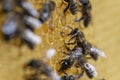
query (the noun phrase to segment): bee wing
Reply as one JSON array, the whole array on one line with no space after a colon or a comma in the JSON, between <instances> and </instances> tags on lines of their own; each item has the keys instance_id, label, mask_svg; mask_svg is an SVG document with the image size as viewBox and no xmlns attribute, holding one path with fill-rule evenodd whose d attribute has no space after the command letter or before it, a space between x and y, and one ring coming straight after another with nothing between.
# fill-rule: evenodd
<instances>
[{"instance_id":1,"label":"bee wing","mask_svg":"<svg viewBox=\"0 0 120 80\"><path fill-rule=\"evenodd\" d=\"M91 49L91 51L92 51L98 54L98 55L103 57L106 58L106 57L105 53L101 50L93 46Z\"/></svg>"},{"instance_id":2,"label":"bee wing","mask_svg":"<svg viewBox=\"0 0 120 80\"><path fill-rule=\"evenodd\" d=\"M22 7L31 15L35 17L39 16L38 15L38 13L34 6L31 2L26 1L22 1L21 4Z\"/></svg>"},{"instance_id":3,"label":"bee wing","mask_svg":"<svg viewBox=\"0 0 120 80\"><path fill-rule=\"evenodd\" d=\"M26 23L27 24L31 25L33 28L37 28L41 27L42 23L42 22L37 19L33 17L27 16L25 16L24 19Z\"/></svg>"},{"instance_id":4,"label":"bee wing","mask_svg":"<svg viewBox=\"0 0 120 80\"><path fill-rule=\"evenodd\" d=\"M27 29L26 29L23 34L23 38L26 40L31 42L32 43L36 44L40 44L42 41L41 37L37 35L34 34L31 30Z\"/></svg>"}]
</instances>

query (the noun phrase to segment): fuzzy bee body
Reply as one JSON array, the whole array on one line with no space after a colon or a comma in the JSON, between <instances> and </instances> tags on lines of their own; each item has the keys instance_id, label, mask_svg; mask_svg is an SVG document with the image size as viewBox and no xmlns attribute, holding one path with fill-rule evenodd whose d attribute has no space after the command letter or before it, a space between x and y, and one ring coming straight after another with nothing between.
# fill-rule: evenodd
<instances>
[{"instance_id":1,"label":"fuzzy bee body","mask_svg":"<svg viewBox=\"0 0 120 80\"><path fill-rule=\"evenodd\" d=\"M24 68L28 68L39 69L39 67L40 67L42 63L40 59L40 61L36 59L33 59L29 61L24 67Z\"/></svg>"},{"instance_id":2,"label":"fuzzy bee body","mask_svg":"<svg viewBox=\"0 0 120 80\"><path fill-rule=\"evenodd\" d=\"M15 13L9 13L8 15L8 19L7 20L3 26L2 31L4 36L6 40L9 40L15 37L21 33L21 29L20 25L21 23L19 19L20 19L20 18L19 14ZM14 16L15 16L15 17L14 18Z\"/></svg>"},{"instance_id":3,"label":"fuzzy bee body","mask_svg":"<svg viewBox=\"0 0 120 80\"><path fill-rule=\"evenodd\" d=\"M79 79L75 79L77 78L73 75L65 75L61 77L61 80L77 80Z\"/></svg>"},{"instance_id":4,"label":"fuzzy bee body","mask_svg":"<svg viewBox=\"0 0 120 80\"><path fill-rule=\"evenodd\" d=\"M12 11L15 7L16 5L16 1L14 0L2 0L3 6L3 10L4 12L8 12Z\"/></svg>"},{"instance_id":5,"label":"fuzzy bee body","mask_svg":"<svg viewBox=\"0 0 120 80\"><path fill-rule=\"evenodd\" d=\"M78 65L77 66L81 68L82 68L82 73L80 73L80 77L78 78L82 77L84 72L85 72L90 79L97 76L97 72L95 68L91 63L87 62L86 58L84 57L86 56L78 56L80 57L76 60L78 60L77 63Z\"/></svg>"},{"instance_id":6,"label":"fuzzy bee body","mask_svg":"<svg viewBox=\"0 0 120 80\"><path fill-rule=\"evenodd\" d=\"M41 80L40 74L41 76L42 74L49 77L48 78L47 80L53 80L50 78L54 78L56 80L61 80L60 76L55 72L53 71L52 67L45 63L41 60L35 59L33 59L29 61L24 67L24 69L30 69L30 70L34 69L35 71L34 75L30 75L27 79L27 80L30 79L32 80L36 79L37 80Z\"/></svg>"},{"instance_id":7,"label":"fuzzy bee body","mask_svg":"<svg viewBox=\"0 0 120 80\"><path fill-rule=\"evenodd\" d=\"M87 75L91 80L92 78L97 76L97 72L95 68L92 64L89 63L85 63L84 66L85 71Z\"/></svg>"},{"instance_id":8,"label":"fuzzy bee body","mask_svg":"<svg viewBox=\"0 0 120 80\"><path fill-rule=\"evenodd\" d=\"M64 9L64 13L69 9L72 14L74 15L78 12L78 8L76 7L78 7L77 2L76 2L73 0L63 0L68 3L68 6Z\"/></svg>"},{"instance_id":9,"label":"fuzzy bee body","mask_svg":"<svg viewBox=\"0 0 120 80\"><path fill-rule=\"evenodd\" d=\"M69 41L70 42L66 44L71 45L75 45L75 44L83 49L83 54L85 55L89 55L93 58L91 59L98 60L98 58L99 56L106 57L105 53L92 45L92 44L87 41L83 33L84 32L79 31L78 28L72 29L71 27L72 30L68 35L71 37ZM70 43L71 40L76 40L72 43ZM69 28L70 28L70 27L69 26Z\"/></svg>"},{"instance_id":10,"label":"fuzzy bee body","mask_svg":"<svg viewBox=\"0 0 120 80\"><path fill-rule=\"evenodd\" d=\"M41 37L37 35L34 33L34 29L37 28L41 27L42 23L40 20L39 22L38 15L39 17L37 9L35 9L34 4L33 6L32 2L30 2L27 0L2 0L3 8L4 11L8 13L8 18L4 25L3 26L2 31L3 35L7 41L11 39L16 38L16 37L21 39L20 47L24 44L22 43L26 43L27 44L29 48L34 49L35 44L40 44L41 42Z\"/></svg>"},{"instance_id":11,"label":"fuzzy bee body","mask_svg":"<svg viewBox=\"0 0 120 80\"><path fill-rule=\"evenodd\" d=\"M55 3L53 1L49 1L45 3L44 2L42 10L40 12L39 20L43 23L47 21L50 17L52 13L55 8Z\"/></svg>"},{"instance_id":12,"label":"fuzzy bee body","mask_svg":"<svg viewBox=\"0 0 120 80\"><path fill-rule=\"evenodd\" d=\"M59 71L64 71L72 67L78 57L82 55L82 49L80 48L76 48L73 50L69 51L69 53L66 53L70 56L66 58L61 61L62 62L61 69L60 67Z\"/></svg>"},{"instance_id":13,"label":"fuzzy bee body","mask_svg":"<svg viewBox=\"0 0 120 80\"><path fill-rule=\"evenodd\" d=\"M20 5L25 11L25 12L34 17L38 17L38 13L34 6L31 2L29 2L26 0L22 0L20 1Z\"/></svg>"},{"instance_id":14,"label":"fuzzy bee body","mask_svg":"<svg viewBox=\"0 0 120 80\"><path fill-rule=\"evenodd\" d=\"M31 69L35 69L37 73L41 73L47 75L47 76L51 76L52 68L43 62L42 60L33 59L29 61L24 67L25 69L30 68Z\"/></svg>"},{"instance_id":15,"label":"fuzzy bee body","mask_svg":"<svg viewBox=\"0 0 120 80\"><path fill-rule=\"evenodd\" d=\"M24 18L25 24L30 26L32 28L37 28L41 27L42 23L42 22L35 18L30 16L25 16Z\"/></svg>"},{"instance_id":16,"label":"fuzzy bee body","mask_svg":"<svg viewBox=\"0 0 120 80\"><path fill-rule=\"evenodd\" d=\"M61 72L66 72L64 71L70 68L71 68L75 61L74 59L68 58L66 59L64 59L60 62L62 62L61 66L58 72L63 71Z\"/></svg>"},{"instance_id":17,"label":"fuzzy bee body","mask_svg":"<svg viewBox=\"0 0 120 80\"><path fill-rule=\"evenodd\" d=\"M23 39L28 45L31 49L34 49L34 45L36 44L40 44L41 42L41 37L33 33L30 29L26 29L23 33L22 37Z\"/></svg>"},{"instance_id":18,"label":"fuzzy bee body","mask_svg":"<svg viewBox=\"0 0 120 80\"><path fill-rule=\"evenodd\" d=\"M80 12L82 13L82 17L81 18L74 20L77 22L81 21L82 20L83 20L83 24L85 27L89 27L88 26L90 23L92 19L92 17L91 12L92 8L91 4L89 0L79 0L79 1L81 4L81 8Z\"/></svg>"},{"instance_id":19,"label":"fuzzy bee body","mask_svg":"<svg viewBox=\"0 0 120 80\"><path fill-rule=\"evenodd\" d=\"M76 44L76 42L78 46L82 46L82 44L81 43L85 41L85 37L83 33L84 32L79 31L79 29L77 28L73 28L75 29L71 29L73 30L67 35L71 37L69 41L70 42L72 40L76 40L72 43L67 43L68 45L71 44Z\"/></svg>"}]
</instances>

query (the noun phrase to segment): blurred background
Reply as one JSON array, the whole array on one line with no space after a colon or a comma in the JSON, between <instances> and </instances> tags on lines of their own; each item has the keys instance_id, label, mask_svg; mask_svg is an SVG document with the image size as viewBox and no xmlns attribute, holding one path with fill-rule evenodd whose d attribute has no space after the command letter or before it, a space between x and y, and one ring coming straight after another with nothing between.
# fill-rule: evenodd
<instances>
[{"instance_id":1,"label":"blurred background","mask_svg":"<svg viewBox=\"0 0 120 80\"><path fill-rule=\"evenodd\" d=\"M98 58L100 59L96 62L92 61L92 65L93 63L96 67L98 71L98 78L105 78L105 80L120 80L120 72L119 67L120 69L120 62L119 64L120 58L120 53L119 55L120 49L120 35L119 37L120 31L120 6L120 0L114 0L116 1L110 0L90 0L92 4L92 18L93 16L92 22L88 28L82 28L78 26L81 24L72 24L71 23L72 27L77 27L82 31L84 32L86 37L88 41L95 45L106 53L107 57L106 59L102 58ZM64 6L63 4L63 8L59 9L59 4L60 5L62 0L53 0L56 2L57 6L57 8L55 8L60 10L59 11L57 10L53 13L54 15L53 20L55 27L54 25L54 29L51 29L48 22L47 22L38 30L36 30L36 33L42 37L43 41L43 43L39 45L36 46L35 50L31 50L25 45L20 48L18 47L17 42L12 41L9 43L5 42L2 37L0 34L0 38L0 80L23 80L23 76L24 72L22 68L25 62L31 59L32 58L39 58L43 57L45 52L50 48L54 48L56 49L58 54L50 61L49 62L52 67L56 70L57 70L57 65L59 59L60 61L62 57L60 51L62 49L63 45L63 39L60 35L60 32L63 28L64 30L64 23L59 23L59 19L60 20L58 16L61 16ZM30 0L35 6L38 11L40 8L40 4L44 2L44 0ZM0 32L5 21L5 17L7 17L1 11L0 14ZM69 18L70 18L73 16L68 14L66 18L60 17L60 18L68 24L70 24ZM89 80L86 76L81 79L82 80ZM97 80L95 77L93 80ZM0 7L1 9L1 4Z\"/></svg>"}]
</instances>

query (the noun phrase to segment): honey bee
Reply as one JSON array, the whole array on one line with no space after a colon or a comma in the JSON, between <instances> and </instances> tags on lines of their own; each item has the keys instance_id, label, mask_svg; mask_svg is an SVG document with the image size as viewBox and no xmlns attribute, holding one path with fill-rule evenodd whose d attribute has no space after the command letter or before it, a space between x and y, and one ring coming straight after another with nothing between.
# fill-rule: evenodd
<instances>
[{"instance_id":1,"label":"honey bee","mask_svg":"<svg viewBox=\"0 0 120 80\"><path fill-rule=\"evenodd\" d=\"M39 19L41 22L42 23L46 22L50 17L55 8L56 5L55 2L50 0L50 1L44 3L42 9L41 8Z\"/></svg>"},{"instance_id":2,"label":"honey bee","mask_svg":"<svg viewBox=\"0 0 120 80\"><path fill-rule=\"evenodd\" d=\"M79 67L83 70L82 71L77 77L77 79L81 78L83 76L84 72L85 72L90 79L97 76L97 72L95 68L92 64L87 61L86 54L85 56L83 52L82 54L82 48L81 48L77 46L75 48L68 53L64 53L66 54L70 57L68 57L62 60L63 61L60 69L58 70L60 71L64 71L72 67L74 63L76 66L77 67ZM67 80L67 78L70 78L67 76L62 77ZM76 77L71 77L74 78Z\"/></svg>"},{"instance_id":3,"label":"honey bee","mask_svg":"<svg viewBox=\"0 0 120 80\"><path fill-rule=\"evenodd\" d=\"M25 42L28 46L30 49L34 49L35 44L40 44L42 40L41 37L35 34L29 29L25 29L22 34L22 38L23 42Z\"/></svg>"},{"instance_id":4,"label":"honey bee","mask_svg":"<svg viewBox=\"0 0 120 80\"><path fill-rule=\"evenodd\" d=\"M4 12L8 12L13 11L16 5L16 0L1 0L3 4L2 3L3 9Z\"/></svg>"},{"instance_id":5,"label":"honey bee","mask_svg":"<svg viewBox=\"0 0 120 80\"><path fill-rule=\"evenodd\" d=\"M81 76L79 77L82 77L84 73L84 71L91 80L92 78L97 76L97 72L96 69L91 63L87 62L86 58L83 56L79 56L79 58L77 60L77 67L79 67L83 70L82 71L80 74Z\"/></svg>"},{"instance_id":6,"label":"honey bee","mask_svg":"<svg viewBox=\"0 0 120 80\"><path fill-rule=\"evenodd\" d=\"M79 1L81 4L81 8L80 12L82 13L82 17L78 19L74 20L77 22L81 21L82 20L83 20L83 24L85 27L89 27L88 26L90 23L92 19L91 10L92 10L92 6L89 0L79 0Z\"/></svg>"},{"instance_id":7,"label":"honey bee","mask_svg":"<svg viewBox=\"0 0 120 80\"><path fill-rule=\"evenodd\" d=\"M62 63L60 68L58 72L62 71L63 72L65 73L66 70L72 67L78 57L83 55L82 50L82 48L78 47L76 47L72 50L70 50L66 45L66 50L67 48L68 52L63 52L63 53L68 55L68 57L60 61L62 62L59 63Z\"/></svg>"},{"instance_id":8,"label":"honey bee","mask_svg":"<svg viewBox=\"0 0 120 80\"><path fill-rule=\"evenodd\" d=\"M78 7L77 9L78 5L77 2L74 0L63 0L68 3L67 7L64 9L64 13L69 9L72 14L75 15L78 11Z\"/></svg>"},{"instance_id":9,"label":"honey bee","mask_svg":"<svg viewBox=\"0 0 120 80\"><path fill-rule=\"evenodd\" d=\"M66 44L69 45L75 45L75 44L83 49L83 53L86 55L89 55L93 58L91 59L98 60L99 55L100 56L105 58L106 57L105 53L96 47L94 46L86 40L85 35L84 36L83 32L79 31L79 29L78 28L74 28L74 29L70 27L67 28L70 28L72 30L68 35L71 37L69 41L70 42ZM74 42L70 43L71 40L76 40Z\"/></svg>"},{"instance_id":10,"label":"honey bee","mask_svg":"<svg viewBox=\"0 0 120 80\"><path fill-rule=\"evenodd\" d=\"M20 27L21 23L20 18L21 16L19 14L12 12L8 14L8 17L4 25L3 24L2 32L4 36L5 40L9 41L10 40L16 37L20 34L22 29Z\"/></svg>"},{"instance_id":11,"label":"honey bee","mask_svg":"<svg viewBox=\"0 0 120 80\"><path fill-rule=\"evenodd\" d=\"M34 74L29 76L28 78L27 76L27 80L35 80L33 79L38 80L42 80L40 79L44 80L44 79L41 78L40 75L44 75L48 77L49 78L45 79L46 80L61 80L60 76L54 71L53 71L52 67L48 65L48 64L41 60L35 59L30 60L29 62L26 62L28 63L24 65L24 69L27 70L25 69L35 70Z\"/></svg>"},{"instance_id":12,"label":"honey bee","mask_svg":"<svg viewBox=\"0 0 120 80\"><path fill-rule=\"evenodd\" d=\"M27 0L19 0L19 5L23 8L24 12L31 16L35 17L39 17L37 16L39 15L37 10L35 8L33 4Z\"/></svg>"},{"instance_id":13,"label":"honey bee","mask_svg":"<svg viewBox=\"0 0 120 80\"><path fill-rule=\"evenodd\" d=\"M35 28L36 29L37 27L37 29L41 27L42 25L41 20L40 22L37 18L29 16L24 16L24 22L27 28L31 29L33 32Z\"/></svg>"}]
</instances>

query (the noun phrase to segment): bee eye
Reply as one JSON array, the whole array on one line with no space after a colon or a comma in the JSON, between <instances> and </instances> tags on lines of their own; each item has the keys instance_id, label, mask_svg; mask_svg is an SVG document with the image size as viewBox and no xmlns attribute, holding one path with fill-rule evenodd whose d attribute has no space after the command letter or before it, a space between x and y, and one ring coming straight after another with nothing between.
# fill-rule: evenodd
<instances>
[{"instance_id":1,"label":"bee eye","mask_svg":"<svg viewBox=\"0 0 120 80\"><path fill-rule=\"evenodd\" d=\"M75 34L79 31L78 30L76 27L73 32L73 34Z\"/></svg>"}]
</instances>

